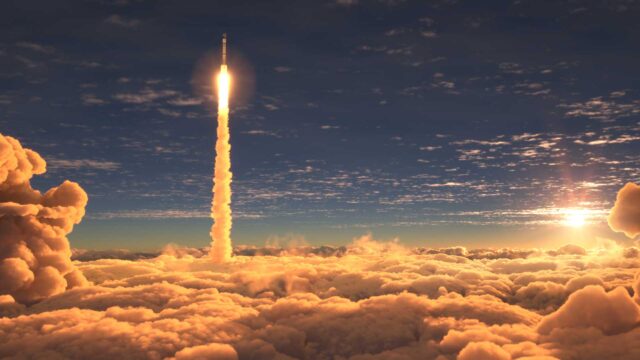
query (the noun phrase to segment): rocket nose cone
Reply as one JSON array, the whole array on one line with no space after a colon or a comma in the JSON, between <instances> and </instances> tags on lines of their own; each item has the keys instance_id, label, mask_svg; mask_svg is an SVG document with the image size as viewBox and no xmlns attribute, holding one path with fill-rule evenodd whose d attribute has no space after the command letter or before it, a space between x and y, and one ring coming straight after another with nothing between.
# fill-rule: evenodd
<instances>
[{"instance_id":1,"label":"rocket nose cone","mask_svg":"<svg viewBox=\"0 0 640 360\"><path fill-rule=\"evenodd\" d=\"M226 65L226 47L227 37L226 33L224 33L222 39L222 64L225 65Z\"/></svg>"}]
</instances>

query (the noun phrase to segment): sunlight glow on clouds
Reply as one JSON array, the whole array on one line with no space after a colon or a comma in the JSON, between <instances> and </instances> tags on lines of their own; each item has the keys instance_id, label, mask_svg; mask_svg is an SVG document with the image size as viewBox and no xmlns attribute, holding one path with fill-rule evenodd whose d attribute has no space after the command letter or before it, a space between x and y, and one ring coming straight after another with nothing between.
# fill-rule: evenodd
<instances>
[{"instance_id":1,"label":"sunlight glow on clouds","mask_svg":"<svg viewBox=\"0 0 640 360\"><path fill-rule=\"evenodd\" d=\"M233 359L346 358L358 359L419 358L464 359L492 353L490 358L515 359L536 356L547 359L579 358L583 359L632 358L639 356L640 304L629 293L640 286L635 275L640 264L638 254L612 244L605 248L585 249L571 245L554 251L501 249L473 253L462 248L420 250L404 248L394 242L380 243L367 236L355 240L340 253L319 256L292 248L278 256L235 256L235 261L222 265L211 264L204 250L170 247L157 258L134 260L104 259L75 263L95 285L68 290L27 308L5 296L0 298L0 311L5 317L0 320L0 356L20 352L27 357L47 350L51 356L86 357L98 353L111 357L126 356L153 359L210 356Z\"/></svg>"},{"instance_id":2,"label":"sunlight glow on clouds","mask_svg":"<svg viewBox=\"0 0 640 360\"><path fill-rule=\"evenodd\" d=\"M23 148L19 141L11 137L0 135L0 291L6 302L9 297L24 303L31 303L62 292L66 289L86 285L86 279L70 261L71 251L66 236L83 217L88 199L87 195L77 183L66 181L43 194L31 188L30 181L34 175L40 175L46 172L46 163L35 151Z\"/></svg>"},{"instance_id":3,"label":"sunlight glow on clouds","mask_svg":"<svg viewBox=\"0 0 640 360\"><path fill-rule=\"evenodd\" d=\"M618 193L615 204L610 214L608 219L610 227L615 231L625 233L628 237L633 238L640 234L640 186L634 183L627 183Z\"/></svg>"},{"instance_id":4,"label":"sunlight glow on clouds","mask_svg":"<svg viewBox=\"0 0 640 360\"><path fill-rule=\"evenodd\" d=\"M259 248L240 245L229 263L213 264L207 255L209 250L167 245L160 254L107 251L75 250L73 263L66 235L81 220L88 197L78 185L68 181L42 195L29 186L30 177L45 172L45 160L10 137L1 137L0 146L0 244L5 255L0 266L0 356L87 358L100 354L107 358L190 359L292 359L296 358L403 359L425 358L442 359L634 359L640 356L640 275L640 249L602 240L600 246L588 249L570 244L553 250L527 249L405 248L398 241L380 242L365 234L347 246L307 246L301 236L271 240L275 245ZM634 236L636 228L637 185L629 183L620 192L609 219L613 228ZM522 212L521 216L540 215L578 226L602 216L602 211L586 208L541 208ZM276 244L288 240L292 245L280 249Z\"/></svg>"}]
</instances>

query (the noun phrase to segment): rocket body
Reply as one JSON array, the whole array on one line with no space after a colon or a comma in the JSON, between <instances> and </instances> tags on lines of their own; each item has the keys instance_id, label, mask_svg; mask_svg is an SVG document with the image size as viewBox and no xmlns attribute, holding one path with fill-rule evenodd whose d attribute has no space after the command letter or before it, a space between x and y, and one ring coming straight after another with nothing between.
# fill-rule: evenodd
<instances>
[{"instance_id":1,"label":"rocket body","mask_svg":"<svg viewBox=\"0 0 640 360\"><path fill-rule=\"evenodd\" d=\"M220 72L217 77L218 101L218 113L225 112L225 110L228 114L228 103L230 87L230 77L227 70L227 62L226 64L227 56L226 48L227 40L227 36L225 32L222 39L222 62Z\"/></svg>"},{"instance_id":2,"label":"rocket body","mask_svg":"<svg viewBox=\"0 0 640 360\"><path fill-rule=\"evenodd\" d=\"M223 34L222 43L222 65L227 65L226 60L227 60L226 57L227 52L226 51L227 37L226 33Z\"/></svg>"}]
</instances>

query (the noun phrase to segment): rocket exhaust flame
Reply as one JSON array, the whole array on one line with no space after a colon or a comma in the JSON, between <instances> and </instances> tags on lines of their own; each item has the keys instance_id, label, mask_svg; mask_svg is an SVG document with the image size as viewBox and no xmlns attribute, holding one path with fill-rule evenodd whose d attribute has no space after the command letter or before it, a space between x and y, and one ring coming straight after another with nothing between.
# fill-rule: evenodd
<instances>
[{"instance_id":1,"label":"rocket exhaust flame","mask_svg":"<svg viewBox=\"0 0 640 360\"><path fill-rule=\"evenodd\" d=\"M230 77L227 70L227 65L223 64L217 77L218 99L218 109L219 115L221 112L228 111L228 104L230 85Z\"/></svg>"},{"instance_id":2,"label":"rocket exhaust flame","mask_svg":"<svg viewBox=\"0 0 640 360\"><path fill-rule=\"evenodd\" d=\"M230 154L231 148L229 140L230 136L228 123L229 117L229 109L228 104L231 80L227 70L226 59L226 33L223 37L222 64L217 78L218 104L218 120L214 176L213 197L211 211L211 216L214 222L211 229L212 244L210 252L210 256L214 262L221 263L230 260L232 253L232 248L230 234L232 225L231 198L231 186L232 178Z\"/></svg>"}]
</instances>

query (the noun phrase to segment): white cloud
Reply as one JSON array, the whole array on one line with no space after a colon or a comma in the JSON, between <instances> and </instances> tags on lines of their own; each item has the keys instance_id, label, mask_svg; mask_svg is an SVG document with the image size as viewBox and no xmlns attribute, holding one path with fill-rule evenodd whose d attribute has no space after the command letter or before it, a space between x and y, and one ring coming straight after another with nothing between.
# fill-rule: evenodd
<instances>
[{"instance_id":1,"label":"white cloud","mask_svg":"<svg viewBox=\"0 0 640 360\"><path fill-rule=\"evenodd\" d=\"M83 169L101 170L108 171L114 171L120 169L120 163L109 161L105 161L90 159L51 159L48 163L51 168L66 169L72 169L76 170Z\"/></svg>"},{"instance_id":2,"label":"white cloud","mask_svg":"<svg viewBox=\"0 0 640 360\"><path fill-rule=\"evenodd\" d=\"M278 72L279 73L291 72L293 69L289 67L283 66L276 66L275 68L274 66L274 71Z\"/></svg>"},{"instance_id":3,"label":"white cloud","mask_svg":"<svg viewBox=\"0 0 640 360\"><path fill-rule=\"evenodd\" d=\"M179 94L175 91L171 90L157 90L146 88L137 93L123 93L115 94L113 97L118 100L125 103L132 104L143 104L152 103L156 100L174 96Z\"/></svg>"},{"instance_id":4,"label":"white cloud","mask_svg":"<svg viewBox=\"0 0 640 360\"><path fill-rule=\"evenodd\" d=\"M438 37L437 33L433 31L423 31L420 33L422 37L429 38L434 38Z\"/></svg>"},{"instance_id":5,"label":"white cloud","mask_svg":"<svg viewBox=\"0 0 640 360\"><path fill-rule=\"evenodd\" d=\"M104 100L97 97L96 95L92 94L83 94L81 98L84 105L92 106L93 105L104 105L108 103L108 102Z\"/></svg>"},{"instance_id":6,"label":"white cloud","mask_svg":"<svg viewBox=\"0 0 640 360\"><path fill-rule=\"evenodd\" d=\"M37 43L22 41L24 42L17 42L16 46L27 49L37 52L45 54L51 54L55 52L55 48L51 46L42 45Z\"/></svg>"},{"instance_id":7,"label":"white cloud","mask_svg":"<svg viewBox=\"0 0 640 360\"><path fill-rule=\"evenodd\" d=\"M119 15L115 14L108 17L104 20L105 23L125 28L135 28L140 25L140 20L134 19L129 19Z\"/></svg>"}]
</instances>

